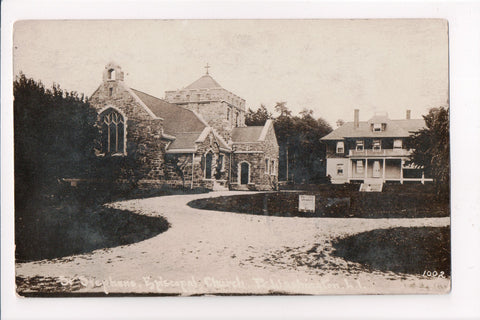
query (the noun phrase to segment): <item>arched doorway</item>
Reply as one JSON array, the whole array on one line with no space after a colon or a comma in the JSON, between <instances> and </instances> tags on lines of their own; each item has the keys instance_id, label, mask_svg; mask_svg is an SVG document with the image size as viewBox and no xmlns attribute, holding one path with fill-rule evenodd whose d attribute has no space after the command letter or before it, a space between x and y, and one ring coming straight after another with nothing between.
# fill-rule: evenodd
<instances>
[{"instance_id":1,"label":"arched doorway","mask_svg":"<svg viewBox=\"0 0 480 320\"><path fill-rule=\"evenodd\" d=\"M240 165L240 175L239 173L240 179L240 184L244 185L249 183L249 176L250 174L249 169L250 165L246 162L242 162Z\"/></svg>"},{"instance_id":2,"label":"arched doorway","mask_svg":"<svg viewBox=\"0 0 480 320\"><path fill-rule=\"evenodd\" d=\"M210 152L209 151L206 155L205 162L205 178L207 179L211 179L212 177L212 170L213 158L213 154Z\"/></svg>"}]
</instances>

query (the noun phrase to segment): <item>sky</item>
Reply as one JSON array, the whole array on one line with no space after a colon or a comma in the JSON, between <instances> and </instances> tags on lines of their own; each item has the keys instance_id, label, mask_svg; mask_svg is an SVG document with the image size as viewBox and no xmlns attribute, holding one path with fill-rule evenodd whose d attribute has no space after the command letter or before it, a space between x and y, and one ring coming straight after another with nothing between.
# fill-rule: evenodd
<instances>
[{"instance_id":1,"label":"sky","mask_svg":"<svg viewBox=\"0 0 480 320\"><path fill-rule=\"evenodd\" d=\"M14 75L21 73L41 81L48 87L55 83L68 90L91 95L100 84L104 67L111 61L120 65L125 73L126 85L163 99L165 91L184 88L205 73L205 66L208 62L210 75L226 89L245 99L247 108L257 109L263 103L273 113L276 102L286 101L289 109L296 114L305 108L314 110L314 117L326 119L334 128L337 120L353 121L353 109L360 109L360 120L367 120L377 112L387 112L391 119L404 119L407 108L412 110L412 118L420 118L429 108L448 105L448 26L445 20L435 19L379 20L109 20L42 20L18 21L14 27Z\"/></svg>"}]
</instances>

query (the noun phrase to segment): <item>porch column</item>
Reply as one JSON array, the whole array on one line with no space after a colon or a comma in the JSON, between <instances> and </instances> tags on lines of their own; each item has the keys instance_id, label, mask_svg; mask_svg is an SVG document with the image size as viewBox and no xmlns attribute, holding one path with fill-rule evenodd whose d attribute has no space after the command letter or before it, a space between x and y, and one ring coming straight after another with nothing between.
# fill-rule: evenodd
<instances>
[{"instance_id":1,"label":"porch column","mask_svg":"<svg viewBox=\"0 0 480 320\"><path fill-rule=\"evenodd\" d=\"M350 182L351 177L352 179L353 169L353 160L349 159L349 169L348 167L349 171L347 177L347 181Z\"/></svg>"},{"instance_id":2,"label":"porch column","mask_svg":"<svg viewBox=\"0 0 480 320\"><path fill-rule=\"evenodd\" d=\"M425 184L425 180L423 179L425 179L424 175L424 171L422 169L422 174L421 183L424 184Z\"/></svg>"},{"instance_id":3,"label":"porch column","mask_svg":"<svg viewBox=\"0 0 480 320\"><path fill-rule=\"evenodd\" d=\"M400 181L402 185L403 183L403 171L404 161L405 160L401 159L400 166Z\"/></svg>"},{"instance_id":4,"label":"porch column","mask_svg":"<svg viewBox=\"0 0 480 320\"><path fill-rule=\"evenodd\" d=\"M386 160L384 157L383 162L383 173L382 178L384 183L386 181L385 178L385 174L386 170L385 165L386 167Z\"/></svg>"},{"instance_id":5,"label":"porch column","mask_svg":"<svg viewBox=\"0 0 480 320\"><path fill-rule=\"evenodd\" d=\"M364 176L364 182L366 182L368 169L368 160L369 159L365 158L365 166L364 171L365 169Z\"/></svg>"},{"instance_id":6,"label":"porch column","mask_svg":"<svg viewBox=\"0 0 480 320\"><path fill-rule=\"evenodd\" d=\"M194 187L194 165L195 157L195 153L192 153L192 173L191 188L192 190Z\"/></svg>"}]
</instances>

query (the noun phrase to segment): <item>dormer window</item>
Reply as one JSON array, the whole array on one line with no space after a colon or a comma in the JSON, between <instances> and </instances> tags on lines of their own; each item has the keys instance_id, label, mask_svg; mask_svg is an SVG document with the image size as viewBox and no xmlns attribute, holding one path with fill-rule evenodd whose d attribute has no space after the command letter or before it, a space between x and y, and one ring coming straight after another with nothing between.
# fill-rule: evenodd
<instances>
[{"instance_id":1,"label":"dormer window","mask_svg":"<svg viewBox=\"0 0 480 320\"><path fill-rule=\"evenodd\" d=\"M336 147L336 153L339 154L343 154L344 152L344 142L342 141L338 141Z\"/></svg>"},{"instance_id":2,"label":"dormer window","mask_svg":"<svg viewBox=\"0 0 480 320\"><path fill-rule=\"evenodd\" d=\"M394 142L394 146L393 144L394 149L401 149L402 147L402 140L400 139L395 139Z\"/></svg>"},{"instance_id":3,"label":"dormer window","mask_svg":"<svg viewBox=\"0 0 480 320\"><path fill-rule=\"evenodd\" d=\"M380 151L381 149L381 140L373 140L372 150L373 149L375 151Z\"/></svg>"},{"instance_id":4,"label":"dormer window","mask_svg":"<svg viewBox=\"0 0 480 320\"><path fill-rule=\"evenodd\" d=\"M356 143L356 151L364 151L364 141L362 140L357 140Z\"/></svg>"},{"instance_id":5,"label":"dormer window","mask_svg":"<svg viewBox=\"0 0 480 320\"><path fill-rule=\"evenodd\" d=\"M380 123L374 123L373 126L373 130L374 132L378 132L382 131L382 124Z\"/></svg>"}]
</instances>

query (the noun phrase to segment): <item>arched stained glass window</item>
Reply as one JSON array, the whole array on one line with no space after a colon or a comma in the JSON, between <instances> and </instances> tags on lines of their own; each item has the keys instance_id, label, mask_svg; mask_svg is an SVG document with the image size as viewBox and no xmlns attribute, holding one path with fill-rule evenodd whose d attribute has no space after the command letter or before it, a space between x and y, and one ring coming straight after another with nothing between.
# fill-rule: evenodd
<instances>
[{"instance_id":1,"label":"arched stained glass window","mask_svg":"<svg viewBox=\"0 0 480 320\"><path fill-rule=\"evenodd\" d=\"M102 135L102 142L103 150L105 154L125 154L125 119L119 112L112 108L110 108L101 113Z\"/></svg>"}]
</instances>

